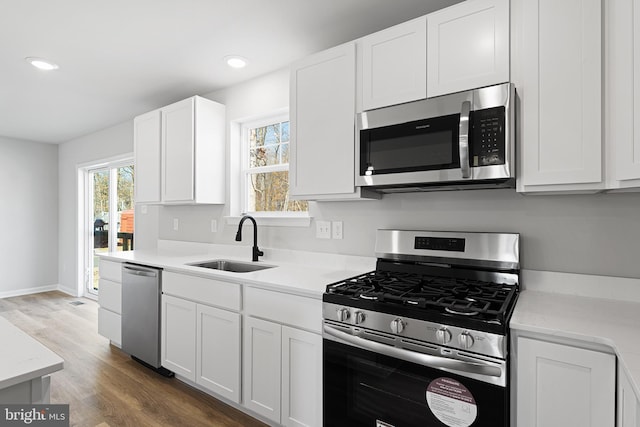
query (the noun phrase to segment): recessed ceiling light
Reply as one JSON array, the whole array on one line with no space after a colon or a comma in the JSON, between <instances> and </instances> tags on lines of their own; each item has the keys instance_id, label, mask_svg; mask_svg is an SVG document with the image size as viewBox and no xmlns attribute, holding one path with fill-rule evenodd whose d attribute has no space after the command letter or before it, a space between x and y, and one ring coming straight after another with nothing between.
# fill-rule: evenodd
<instances>
[{"instance_id":1,"label":"recessed ceiling light","mask_svg":"<svg viewBox=\"0 0 640 427\"><path fill-rule=\"evenodd\" d=\"M42 58L34 57L29 57L25 58L25 60L35 67L42 70L55 70L59 68L59 66L55 63L46 59Z\"/></svg>"},{"instance_id":2,"label":"recessed ceiling light","mask_svg":"<svg viewBox=\"0 0 640 427\"><path fill-rule=\"evenodd\" d=\"M227 65L233 68L244 68L248 63L247 59L240 56L234 56L226 56L225 59Z\"/></svg>"}]
</instances>

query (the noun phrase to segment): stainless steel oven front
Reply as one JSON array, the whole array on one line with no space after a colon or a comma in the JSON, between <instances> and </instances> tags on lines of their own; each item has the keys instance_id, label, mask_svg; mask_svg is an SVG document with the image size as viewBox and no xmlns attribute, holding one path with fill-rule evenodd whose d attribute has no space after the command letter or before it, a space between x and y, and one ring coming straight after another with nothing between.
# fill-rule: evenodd
<instances>
[{"instance_id":1,"label":"stainless steel oven front","mask_svg":"<svg viewBox=\"0 0 640 427\"><path fill-rule=\"evenodd\" d=\"M383 192L411 191L470 186L477 188L510 187L515 186L514 155L514 110L513 106L515 91L512 84L506 83L499 85L367 111L357 115L356 150L356 185L366 187Z\"/></svg>"},{"instance_id":2,"label":"stainless steel oven front","mask_svg":"<svg viewBox=\"0 0 640 427\"><path fill-rule=\"evenodd\" d=\"M509 418L509 394L507 384L507 361L503 359L490 357L399 337L391 334L342 325L325 319L323 337L324 412L324 427L470 427L507 427Z\"/></svg>"}]
</instances>

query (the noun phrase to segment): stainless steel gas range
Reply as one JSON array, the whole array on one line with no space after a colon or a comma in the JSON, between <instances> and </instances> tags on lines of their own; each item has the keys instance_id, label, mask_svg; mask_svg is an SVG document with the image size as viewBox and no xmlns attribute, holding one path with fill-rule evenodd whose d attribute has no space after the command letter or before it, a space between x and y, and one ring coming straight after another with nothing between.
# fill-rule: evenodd
<instances>
[{"instance_id":1,"label":"stainless steel gas range","mask_svg":"<svg viewBox=\"0 0 640 427\"><path fill-rule=\"evenodd\" d=\"M375 271L328 285L323 297L324 426L413 427L505 427L509 425L508 323L518 296L520 267L519 234L378 230L376 242L377 267Z\"/></svg>"}]
</instances>

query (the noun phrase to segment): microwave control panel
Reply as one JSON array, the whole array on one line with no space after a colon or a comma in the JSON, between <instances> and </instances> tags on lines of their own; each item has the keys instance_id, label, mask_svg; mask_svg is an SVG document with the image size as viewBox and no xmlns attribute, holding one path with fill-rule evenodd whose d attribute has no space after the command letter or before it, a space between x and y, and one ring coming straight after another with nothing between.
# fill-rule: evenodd
<instances>
[{"instance_id":1,"label":"microwave control panel","mask_svg":"<svg viewBox=\"0 0 640 427\"><path fill-rule=\"evenodd\" d=\"M471 119L473 128L472 129L473 135L471 151L471 166L475 167L505 164L505 159L506 155L505 150L506 131L505 126L505 106L473 111Z\"/></svg>"}]
</instances>

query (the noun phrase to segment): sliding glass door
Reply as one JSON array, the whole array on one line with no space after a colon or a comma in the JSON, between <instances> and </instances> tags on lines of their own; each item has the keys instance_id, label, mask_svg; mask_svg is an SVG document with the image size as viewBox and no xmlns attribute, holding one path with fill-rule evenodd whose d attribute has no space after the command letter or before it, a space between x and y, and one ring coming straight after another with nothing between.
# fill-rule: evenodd
<instances>
[{"instance_id":1,"label":"sliding glass door","mask_svg":"<svg viewBox=\"0 0 640 427\"><path fill-rule=\"evenodd\" d=\"M123 251L132 250L134 245L134 167L131 161L125 162L121 161L101 164L85 170L85 181L86 219L85 230L88 230L86 243L85 262L85 289L91 294L98 295L99 289L98 254L111 251Z\"/></svg>"}]
</instances>

